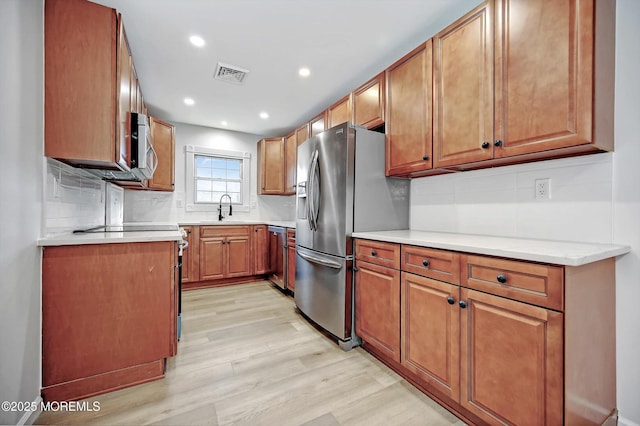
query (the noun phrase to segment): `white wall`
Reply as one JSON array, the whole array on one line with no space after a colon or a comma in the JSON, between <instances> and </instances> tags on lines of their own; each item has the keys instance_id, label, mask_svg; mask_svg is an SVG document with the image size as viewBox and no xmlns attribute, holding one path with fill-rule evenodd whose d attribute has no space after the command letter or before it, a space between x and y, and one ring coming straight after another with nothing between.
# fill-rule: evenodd
<instances>
[{"instance_id":1,"label":"white wall","mask_svg":"<svg viewBox=\"0 0 640 426\"><path fill-rule=\"evenodd\" d=\"M0 132L0 215L0 362L0 401L34 401L40 393L40 280L41 262L40 249L35 245L40 233L43 167L43 0L0 0ZM0 424L16 424L24 414L19 412L0 411Z\"/></svg>"},{"instance_id":2,"label":"white wall","mask_svg":"<svg viewBox=\"0 0 640 426\"><path fill-rule=\"evenodd\" d=\"M640 97L640 51L637 44L640 39L640 3L636 0L617 0L616 61L615 152L575 158L557 160L416 179L411 183L411 212L410 225L412 229L560 240L596 242L612 242L632 246L632 252L618 258L616 263L617 331L617 395L621 425L636 426L640 424L640 321L640 310L637 305L640 295L640 110L638 103ZM534 182L535 178L551 178L551 200L541 201L534 200Z\"/></svg>"},{"instance_id":3,"label":"white wall","mask_svg":"<svg viewBox=\"0 0 640 426\"><path fill-rule=\"evenodd\" d=\"M257 181L256 177L257 169L257 143L262 136L182 123L176 123L175 135L176 143L175 191L171 193L125 190L124 217L125 222L142 221L171 221L176 222L203 221L218 221L217 212L189 212L185 211L186 199L186 164L185 145L234 151L247 152L251 154L250 190L252 202L250 212L233 212L232 220L252 220L263 219L294 220L295 208L295 196L257 196Z\"/></svg>"},{"instance_id":4,"label":"white wall","mask_svg":"<svg viewBox=\"0 0 640 426\"><path fill-rule=\"evenodd\" d=\"M613 228L613 240L618 243L631 245L633 251L616 261L617 287L617 364L618 404L622 424L631 425L640 425L640 309L637 304L640 299L640 105L640 48L637 43L640 39L640 2L636 0L617 0L616 63L615 144L615 153L613 157L613 197L614 205Z\"/></svg>"}]
</instances>

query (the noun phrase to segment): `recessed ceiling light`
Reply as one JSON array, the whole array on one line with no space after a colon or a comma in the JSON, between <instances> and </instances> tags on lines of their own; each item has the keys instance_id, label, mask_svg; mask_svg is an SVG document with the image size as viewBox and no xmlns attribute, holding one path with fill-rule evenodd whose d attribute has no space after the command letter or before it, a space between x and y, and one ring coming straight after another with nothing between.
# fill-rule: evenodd
<instances>
[{"instance_id":1,"label":"recessed ceiling light","mask_svg":"<svg viewBox=\"0 0 640 426\"><path fill-rule=\"evenodd\" d=\"M308 77L310 74L310 69L305 67L299 69L299 75L303 77Z\"/></svg>"},{"instance_id":2,"label":"recessed ceiling light","mask_svg":"<svg viewBox=\"0 0 640 426\"><path fill-rule=\"evenodd\" d=\"M191 98L185 98L184 101L185 104L190 106L195 104L195 101Z\"/></svg>"},{"instance_id":3,"label":"recessed ceiling light","mask_svg":"<svg viewBox=\"0 0 640 426\"><path fill-rule=\"evenodd\" d=\"M229 124L225 121L222 121L221 124L222 126L226 126Z\"/></svg>"},{"instance_id":4,"label":"recessed ceiling light","mask_svg":"<svg viewBox=\"0 0 640 426\"><path fill-rule=\"evenodd\" d=\"M195 35L194 35L189 38L190 41L194 46L201 47L205 45L205 43L204 39L199 36Z\"/></svg>"},{"instance_id":5,"label":"recessed ceiling light","mask_svg":"<svg viewBox=\"0 0 640 426\"><path fill-rule=\"evenodd\" d=\"M268 113L264 112L262 112L259 114L260 118L265 119L267 119L269 117Z\"/></svg>"}]
</instances>

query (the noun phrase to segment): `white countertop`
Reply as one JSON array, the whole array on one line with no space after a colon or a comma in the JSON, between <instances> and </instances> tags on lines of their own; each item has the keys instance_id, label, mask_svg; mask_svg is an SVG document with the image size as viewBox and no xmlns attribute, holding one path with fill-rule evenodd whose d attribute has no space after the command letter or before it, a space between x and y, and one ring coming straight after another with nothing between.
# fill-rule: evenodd
<instances>
[{"instance_id":1,"label":"white countertop","mask_svg":"<svg viewBox=\"0 0 640 426\"><path fill-rule=\"evenodd\" d=\"M354 232L351 236L358 238L405 244L479 254L569 266L579 266L630 252L631 248L623 245L570 242L487 236L479 235L419 231L411 230L398 230L394 231Z\"/></svg>"},{"instance_id":2,"label":"white countertop","mask_svg":"<svg viewBox=\"0 0 640 426\"><path fill-rule=\"evenodd\" d=\"M75 245L98 244L123 243L140 242L167 241L177 241L182 240L182 235L180 230L174 231L155 231L133 232L115 232L85 233L75 234L71 233L57 234L46 236L38 240L38 246L54 246Z\"/></svg>"}]
</instances>

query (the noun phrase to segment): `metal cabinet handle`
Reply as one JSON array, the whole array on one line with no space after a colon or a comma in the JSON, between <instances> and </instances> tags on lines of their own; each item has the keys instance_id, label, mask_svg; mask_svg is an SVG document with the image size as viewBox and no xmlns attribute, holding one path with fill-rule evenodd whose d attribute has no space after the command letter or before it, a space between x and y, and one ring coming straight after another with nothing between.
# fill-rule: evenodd
<instances>
[{"instance_id":1,"label":"metal cabinet handle","mask_svg":"<svg viewBox=\"0 0 640 426\"><path fill-rule=\"evenodd\" d=\"M507 278L506 275L502 274L498 274L496 278L498 282L503 284L507 282Z\"/></svg>"}]
</instances>

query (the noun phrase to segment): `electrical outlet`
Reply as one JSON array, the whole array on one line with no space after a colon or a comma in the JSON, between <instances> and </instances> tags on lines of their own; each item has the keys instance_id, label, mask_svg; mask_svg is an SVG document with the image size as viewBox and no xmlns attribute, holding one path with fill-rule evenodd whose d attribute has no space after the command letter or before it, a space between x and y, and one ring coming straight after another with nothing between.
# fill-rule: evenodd
<instances>
[{"instance_id":1,"label":"electrical outlet","mask_svg":"<svg viewBox=\"0 0 640 426\"><path fill-rule=\"evenodd\" d=\"M535 199L540 200L547 200L551 198L551 180L548 178L541 179L535 179Z\"/></svg>"}]
</instances>

